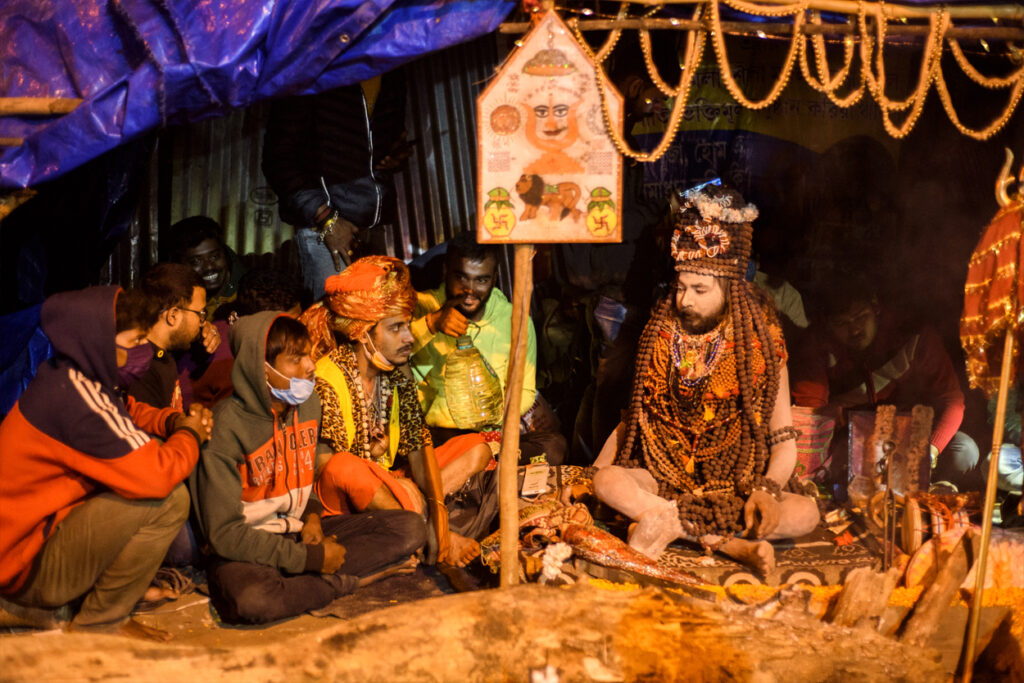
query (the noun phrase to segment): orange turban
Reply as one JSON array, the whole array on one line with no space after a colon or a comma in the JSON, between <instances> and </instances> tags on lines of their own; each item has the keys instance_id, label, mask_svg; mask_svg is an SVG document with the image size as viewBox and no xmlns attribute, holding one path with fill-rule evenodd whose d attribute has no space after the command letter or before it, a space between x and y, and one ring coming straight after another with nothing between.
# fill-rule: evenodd
<instances>
[{"instance_id":1,"label":"orange turban","mask_svg":"<svg viewBox=\"0 0 1024 683\"><path fill-rule=\"evenodd\" d=\"M360 338L382 319L398 315L411 316L416 303L416 294L411 285L408 268L400 259L376 255L360 258L340 273L326 279L324 299L306 311L299 319L309 328L314 346L314 357L318 357L335 348L332 330L340 332L353 341Z\"/></svg>"}]
</instances>

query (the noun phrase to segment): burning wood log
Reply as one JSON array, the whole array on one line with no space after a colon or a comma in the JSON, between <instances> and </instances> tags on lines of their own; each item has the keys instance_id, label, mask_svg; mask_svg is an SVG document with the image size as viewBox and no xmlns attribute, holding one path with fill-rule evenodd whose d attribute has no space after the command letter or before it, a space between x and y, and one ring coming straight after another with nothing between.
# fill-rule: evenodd
<instances>
[{"instance_id":1,"label":"burning wood log","mask_svg":"<svg viewBox=\"0 0 1024 683\"><path fill-rule=\"evenodd\" d=\"M900 641L913 646L924 646L938 629L977 555L980 540L975 533L968 531L944 561L931 585L926 589L905 626Z\"/></svg>"},{"instance_id":2,"label":"burning wood log","mask_svg":"<svg viewBox=\"0 0 1024 683\"><path fill-rule=\"evenodd\" d=\"M893 567L884 573L878 573L866 567L860 567L851 571L845 581L843 590L838 597L830 621L838 626L865 626L876 629L887 607L890 597L902 574L901 567Z\"/></svg>"}]
</instances>

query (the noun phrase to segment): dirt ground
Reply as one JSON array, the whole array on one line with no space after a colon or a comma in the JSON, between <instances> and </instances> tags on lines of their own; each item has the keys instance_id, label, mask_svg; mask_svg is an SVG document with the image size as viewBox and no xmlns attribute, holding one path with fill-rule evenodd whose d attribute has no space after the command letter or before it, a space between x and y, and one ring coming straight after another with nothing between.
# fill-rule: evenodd
<instances>
[{"instance_id":1,"label":"dirt ground","mask_svg":"<svg viewBox=\"0 0 1024 683\"><path fill-rule=\"evenodd\" d=\"M136 620L146 625L169 631L174 637L170 644L180 646L198 646L214 648L250 645L263 640L276 641L325 630L337 625L339 621L375 610L456 592L450 581L433 567L418 567L414 573L398 575L360 589L355 593L336 600L323 610L321 615L304 614L265 626L236 626L223 623L206 595L204 586L152 611L135 615ZM15 649L26 639L57 637L62 633L58 630L40 631L7 628L0 630L0 655L4 655ZM0 678L6 678L6 673L0 673Z\"/></svg>"},{"instance_id":2,"label":"dirt ground","mask_svg":"<svg viewBox=\"0 0 1024 683\"><path fill-rule=\"evenodd\" d=\"M392 597L362 595L358 608L392 606L343 619L303 617L262 629L228 628L216 623L203 601L183 601L178 608L145 618L148 623L174 629L179 638L165 645L107 636L49 633L8 635L0 638L0 681L39 681L240 682L329 681L360 683L467 682L564 683L590 681L657 681L783 683L840 681L924 683L942 678L935 651L924 648L911 649L866 629L840 628L803 617L763 619L751 613L675 595L659 589L603 590L585 584L562 589L530 584L507 589L448 594L391 606ZM408 595L428 588L431 577L415 575L388 580L409 587Z\"/></svg>"}]
</instances>

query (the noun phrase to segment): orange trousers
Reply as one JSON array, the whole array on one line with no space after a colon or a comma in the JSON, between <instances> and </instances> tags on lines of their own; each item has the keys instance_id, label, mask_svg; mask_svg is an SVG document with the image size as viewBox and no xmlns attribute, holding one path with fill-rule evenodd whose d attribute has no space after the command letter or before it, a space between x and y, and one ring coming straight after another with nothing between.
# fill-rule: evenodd
<instances>
[{"instance_id":1,"label":"orange trousers","mask_svg":"<svg viewBox=\"0 0 1024 683\"><path fill-rule=\"evenodd\" d=\"M314 487L315 492L322 504L324 517L365 511L381 486L387 486L403 509L422 513L422 496L416 494L417 487L404 469L388 471L376 463L356 456L347 452L338 452L330 458L320 475ZM478 432L454 437L435 449L434 454L440 470L476 446L485 442Z\"/></svg>"}]
</instances>

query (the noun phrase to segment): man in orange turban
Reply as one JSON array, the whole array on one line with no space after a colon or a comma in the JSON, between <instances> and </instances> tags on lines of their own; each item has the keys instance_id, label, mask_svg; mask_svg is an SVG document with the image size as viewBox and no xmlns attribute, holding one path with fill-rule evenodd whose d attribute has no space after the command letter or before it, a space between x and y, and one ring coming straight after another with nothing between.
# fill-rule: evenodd
<instances>
[{"instance_id":1,"label":"man in orange turban","mask_svg":"<svg viewBox=\"0 0 1024 683\"><path fill-rule=\"evenodd\" d=\"M409 325L416 298L407 268L401 260L384 256L370 256L358 260L341 273L326 279L324 298L300 316L311 333L316 371L316 389L322 403L322 436L336 453L322 466L315 489L327 516L357 511L399 508L429 513L437 544L438 560L463 566L479 554L478 542L449 530L444 496L456 492L472 475L484 469L491 459L491 451L478 433L452 439L434 451L419 405L416 387L406 368L414 345Z\"/></svg>"}]
</instances>

